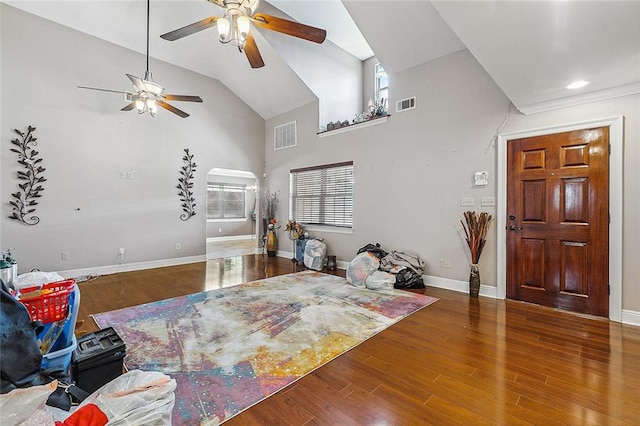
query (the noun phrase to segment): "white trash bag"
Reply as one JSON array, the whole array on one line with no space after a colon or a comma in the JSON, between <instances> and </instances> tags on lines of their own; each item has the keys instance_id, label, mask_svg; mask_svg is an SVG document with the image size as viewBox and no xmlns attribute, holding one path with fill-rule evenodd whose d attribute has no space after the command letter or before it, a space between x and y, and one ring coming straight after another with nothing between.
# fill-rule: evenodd
<instances>
[{"instance_id":1,"label":"white trash bag","mask_svg":"<svg viewBox=\"0 0 640 426\"><path fill-rule=\"evenodd\" d=\"M377 270L367 276L364 282L366 288L373 290L393 290L396 279L395 275L382 271Z\"/></svg>"},{"instance_id":2,"label":"white trash bag","mask_svg":"<svg viewBox=\"0 0 640 426\"><path fill-rule=\"evenodd\" d=\"M54 425L54 420L52 415L47 413L45 409L45 404L48 398L57 388L58 381L54 380L48 384L15 389L5 394L0 395L0 423L4 426L12 426L28 424L31 425Z\"/></svg>"},{"instance_id":3,"label":"white trash bag","mask_svg":"<svg viewBox=\"0 0 640 426\"><path fill-rule=\"evenodd\" d=\"M357 255L349 264L346 271L346 278L349 283L357 287L363 288L366 287L365 280L374 272L378 270L380 263L378 258L369 252L365 251Z\"/></svg>"},{"instance_id":4,"label":"white trash bag","mask_svg":"<svg viewBox=\"0 0 640 426\"><path fill-rule=\"evenodd\" d=\"M307 268L319 271L323 269L326 255L326 244L319 240L315 239L311 239L307 241L304 252L304 264Z\"/></svg>"},{"instance_id":5,"label":"white trash bag","mask_svg":"<svg viewBox=\"0 0 640 426\"><path fill-rule=\"evenodd\" d=\"M95 404L109 419L109 425L161 425L172 426L172 412L175 402L176 381L167 375L156 371L131 370L101 387L83 401L78 408L79 409L88 404Z\"/></svg>"}]
</instances>

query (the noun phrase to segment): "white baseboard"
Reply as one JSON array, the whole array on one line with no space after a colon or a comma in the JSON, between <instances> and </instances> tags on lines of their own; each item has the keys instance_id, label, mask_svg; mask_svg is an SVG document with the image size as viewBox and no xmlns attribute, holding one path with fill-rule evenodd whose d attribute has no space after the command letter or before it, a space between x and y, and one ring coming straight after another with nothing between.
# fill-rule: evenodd
<instances>
[{"instance_id":1,"label":"white baseboard","mask_svg":"<svg viewBox=\"0 0 640 426\"><path fill-rule=\"evenodd\" d=\"M425 286L428 286L450 290L464 293L468 293L468 282L426 275L424 275ZM623 310L621 322L625 324L640 326L640 311ZM482 296L493 298L497 298L497 287L481 285L480 294Z\"/></svg>"},{"instance_id":2,"label":"white baseboard","mask_svg":"<svg viewBox=\"0 0 640 426\"><path fill-rule=\"evenodd\" d=\"M638 311L634 311L622 309L622 316L621 321L622 323L631 325L640 326L640 312Z\"/></svg>"},{"instance_id":3,"label":"white baseboard","mask_svg":"<svg viewBox=\"0 0 640 426\"><path fill-rule=\"evenodd\" d=\"M465 293L469 293L469 285L468 281L463 281L427 275L422 275L426 286L428 286L450 290ZM481 284L479 295L482 296L492 298L497 298L497 287L485 285Z\"/></svg>"},{"instance_id":4,"label":"white baseboard","mask_svg":"<svg viewBox=\"0 0 640 426\"><path fill-rule=\"evenodd\" d=\"M198 256L194 256L141 262L120 264L86 268L71 270L60 271L57 273L66 278L76 278L84 276L97 275L106 275L121 272L125 272L148 269L185 264L201 262L206 262L206 255L200 255Z\"/></svg>"},{"instance_id":5,"label":"white baseboard","mask_svg":"<svg viewBox=\"0 0 640 426\"><path fill-rule=\"evenodd\" d=\"M205 242L216 242L229 241L244 240L248 240L257 239L255 235L251 234L247 235L236 235L232 236L214 237L208 237Z\"/></svg>"}]
</instances>

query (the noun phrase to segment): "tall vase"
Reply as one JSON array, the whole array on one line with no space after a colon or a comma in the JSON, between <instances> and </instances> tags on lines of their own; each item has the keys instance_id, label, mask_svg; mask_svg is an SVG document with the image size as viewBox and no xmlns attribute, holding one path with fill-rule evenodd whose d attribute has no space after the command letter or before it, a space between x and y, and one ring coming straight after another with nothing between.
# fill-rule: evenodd
<instances>
[{"instance_id":1,"label":"tall vase","mask_svg":"<svg viewBox=\"0 0 640 426\"><path fill-rule=\"evenodd\" d=\"M481 280L480 279L479 264L472 264L470 268L469 287L469 293L470 297L477 298L479 294Z\"/></svg>"},{"instance_id":2,"label":"tall vase","mask_svg":"<svg viewBox=\"0 0 640 426\"><path fill-rule=\"evenodd\" d=\"M267 253L268 257L274 257L276 256L277 248L277 240L276 233L274 229L269 229L267 230L266 241L266 245Z\"/></svg>"}]
</instances>

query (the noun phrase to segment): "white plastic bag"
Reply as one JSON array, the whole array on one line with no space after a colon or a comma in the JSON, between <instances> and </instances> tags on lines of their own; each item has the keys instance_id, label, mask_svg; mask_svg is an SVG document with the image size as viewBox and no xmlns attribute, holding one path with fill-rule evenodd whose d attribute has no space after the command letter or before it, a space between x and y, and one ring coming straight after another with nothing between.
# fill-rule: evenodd
<instances>
[{"instance_id":1,"label":"white plastic bag","mask_svg":"<svg viewBox=\"0 0 640 426\"><path fill-rule=\"evenodd\" d=\"M320 240L312 239L307 241L305 248L304 255L304 264L307 268L319 271L323 269L326 255L326 244Z\"/></svg>"},{"instance_id":2,"label":"white plastic bag","mask_svg":"<svg viewBox=\"0 0 640 426\"><path fill-rule=\"evenodd\" d=\"M369 252L366 251L359 254L352 260L347 268L346 275L347 281L354 286L364 288L367 277L378 270L380 264L378 258Z\"/></svg>"},{"instance_id":3,"label":"white plastic bag","mask_svg":"<svg viewBox=\"0 0 640 426\"><path fill-rule=\"evenodd\" d=\"M26 287L37 286L48 283L60 281L66 279L60 275L56 272L51 272L35 271L18 275L15 280L14 283L16 290L19 290Z\"/></svg>"},{"instance_id":4,"label":"white plastic bag","mask_svg":"<svg viewBox=\"0 0 640 426\"><path fill-rule=\"evenodd\" d=\"M364 283L366 287L372 290L393 290L396 279L395 275L381 271L377 270L372 273L366 277Z\"/></svg>"},{"instance_id":5,"label":"white plastic bag","mask_svg":"<svg viewBox=\"0 0 640 426\"><path fill-rule=\"evenodd\" d=\"M57 388L57 382L55 380L48 384L17 389L12 390L8 393L0 395L0 423L4 426L11 426L20 425L26 423L32 425L38 424L42 425L46 424L51 425L54 423L52 417L45 412L45 404L50 394L54 392Z\"/></svg>"},{"instance_id":6,"label":"white plastic bag","mask_svg":"<svg viewBox=\"0 0 640 426\"><path fill-rule=\"evenodd\" d=\"M175 402L175 395L176 381L163 373L152 371L131 370L101 387L82 402L78 409L90 403L94 404L107 415L110 425L162 425L171 426L172 412Z\"/></svg>"}]
</instances>

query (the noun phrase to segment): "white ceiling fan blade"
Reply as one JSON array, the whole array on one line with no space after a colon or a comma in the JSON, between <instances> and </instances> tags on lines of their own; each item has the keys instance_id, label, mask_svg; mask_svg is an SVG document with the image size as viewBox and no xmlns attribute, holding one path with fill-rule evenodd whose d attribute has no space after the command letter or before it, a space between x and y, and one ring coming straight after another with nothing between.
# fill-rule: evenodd
<instances>
[{"instance_id":1,"label":"white ceiling fan blade","mask_svg":"<svg viewBox=\"0 0 640 426\"><path fill-rule=\"evenodd\" d=\"M98 88L93 87L81 86L76 86L79 88L84 89L101 91L108 92L124 94L129 93L129 92L121 90L114 90Z\"/></svg>"},{"instance_id":2,"label":"white ceiling fan blade","mask_svg":"<svg viewBox=\"0 0 640 426\"><path fill-rule=\"evenodd\" d=\"M130 74L126 74L126 76L130 79L134 86L138 91L145 91L147 90L143 83L142 79L139 78Z\"/></svg>"}]
</instances>

